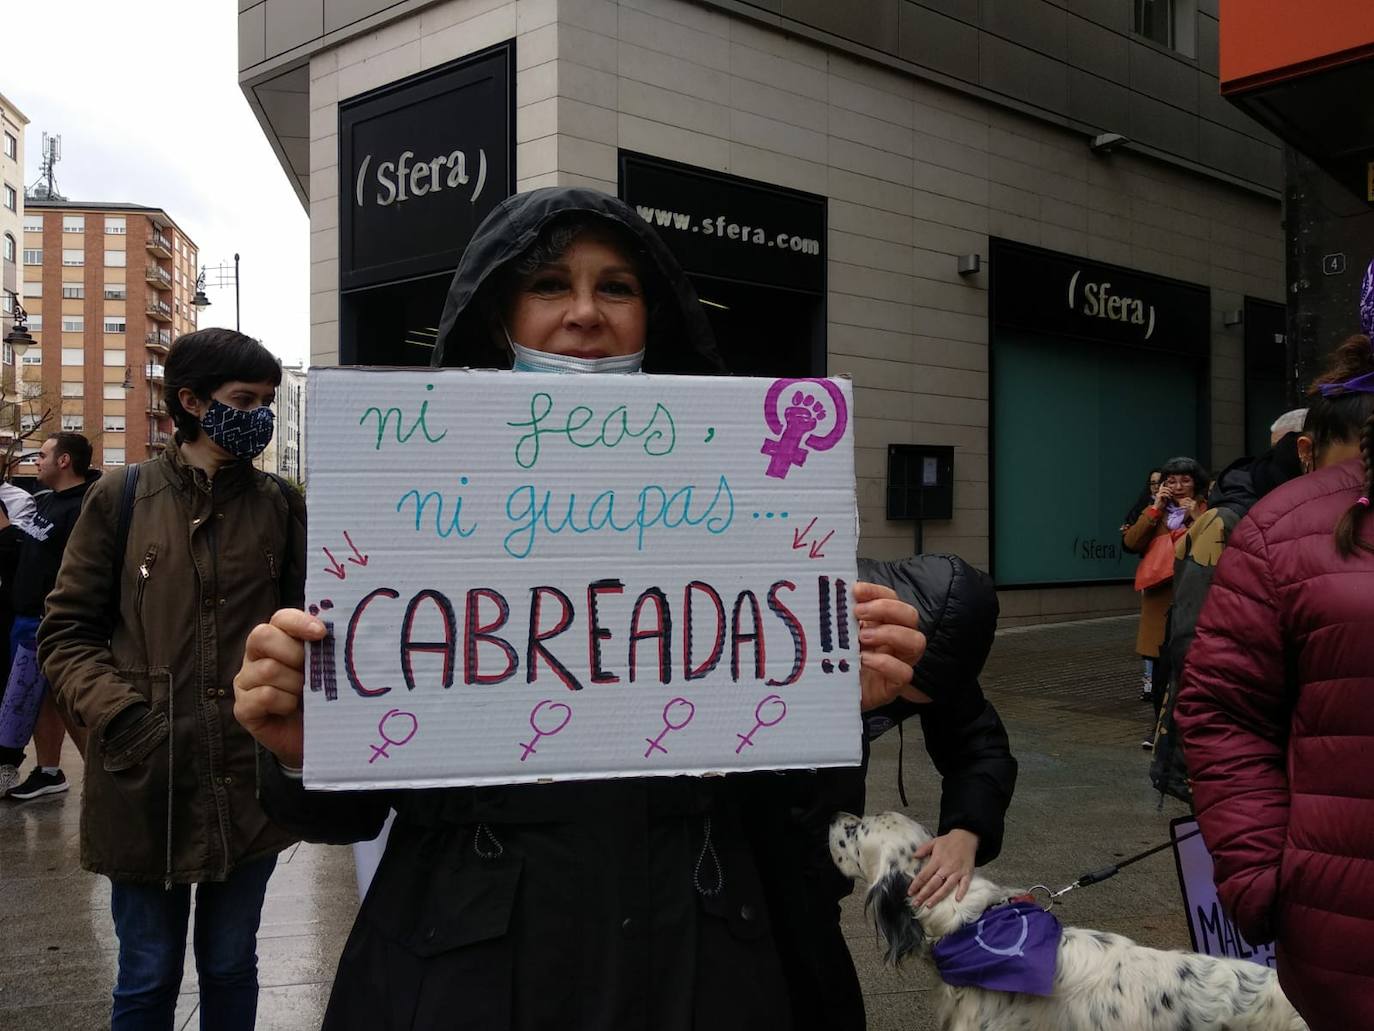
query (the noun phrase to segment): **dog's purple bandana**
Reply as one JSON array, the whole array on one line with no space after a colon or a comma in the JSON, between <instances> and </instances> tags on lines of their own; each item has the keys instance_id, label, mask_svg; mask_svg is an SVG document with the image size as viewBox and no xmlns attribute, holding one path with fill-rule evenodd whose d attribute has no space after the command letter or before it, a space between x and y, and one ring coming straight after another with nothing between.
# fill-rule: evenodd
<instances>
[{"instance_id":1,"label":"dog's purple bandana","mask_svg":"<svg viewBox=\"0 0 1374 1031\"><path fill-rule=\"evenodd\" d=\"M993 990L1047 996L1052 993L1062 928L1058 920L1033 902L1017 900L988 909L978 921L940 939L933 949L933 956L942 980L952 986L970 986Z\"/></svg>"}]
</instances>

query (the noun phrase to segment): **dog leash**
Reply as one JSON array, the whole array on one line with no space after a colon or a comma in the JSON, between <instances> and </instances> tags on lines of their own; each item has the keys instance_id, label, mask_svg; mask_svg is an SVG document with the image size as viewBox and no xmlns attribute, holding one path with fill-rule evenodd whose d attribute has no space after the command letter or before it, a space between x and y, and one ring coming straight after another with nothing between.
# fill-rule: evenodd
<instances>
[{"instance_id":1,"label":"dog leash","mask_svg":"<svg viewBox=\"0 0 1374 1031\"><path fill-rule=\"evenodd\" d=\"M1124 868L1172 847L1201 833L1199 827L1181 836L1137 854L1110 866L1084 874L1068 885L1056 891L1051 891L1047 885L1034 885L1029 891L1032 897L1037 890L1043 890L1049 903L1043 908L1050 909L1063 896L1077 888L1089 886L1106 880L1116 875Z\"/></svg>"}]
</instances>

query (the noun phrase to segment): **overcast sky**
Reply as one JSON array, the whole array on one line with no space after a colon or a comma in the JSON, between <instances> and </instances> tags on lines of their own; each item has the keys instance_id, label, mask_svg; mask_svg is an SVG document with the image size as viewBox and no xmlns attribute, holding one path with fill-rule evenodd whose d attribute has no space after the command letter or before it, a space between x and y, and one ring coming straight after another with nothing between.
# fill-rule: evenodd
<instances>
[{"instance_id":1,"label":"overcast sky","mask_svg":"<svg viewBox=\"0 0 1374 1031\"><path fill-rule=\"evenodd\" d=\"M0 65L0 90L31 120L26 129L26 186L38 179L43 131L63 136L63 158L56 168L57 190L73 201L133 202L163 208L196 244L202 265L231 264L234 252L240 253L241 326L289 364L309 361L309 221L237 84L237 2L223 0L4 0L6 54ZM208 292L212 305L201 313L200 326L234 325L233 283Z\"/></svg>"}]
</instances>

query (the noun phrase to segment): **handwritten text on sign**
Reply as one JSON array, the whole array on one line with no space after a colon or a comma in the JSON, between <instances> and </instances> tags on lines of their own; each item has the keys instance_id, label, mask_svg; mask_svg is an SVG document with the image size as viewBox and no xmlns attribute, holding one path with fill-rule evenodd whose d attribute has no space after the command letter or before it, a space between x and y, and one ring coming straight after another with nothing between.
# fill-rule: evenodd
<instances>
[{"instance_id":1,"label":"handwritten text on sign","mask_svg":"<svg viewBox=\"0 0 1374 1031\"><path fill-rule=\"evenodd\" d=\"M311 369L307 468L310 509L308 603L330 634L310 650L306 704L306 781L312 788L417 787L856 764L860 749L857 630L851 603L856 543L851 398L847 381L633 376L556 376L502 372Z\"/></svg>"},{"instance_id":2,"label":"handwritten text on sign","mask_svg":"<svg viewBox=\"0 0 1374 1031\"><path fill-rule=\"evenodd\" d=\"M1194 951L1213 956L1244 959L1275 969L1276 956L1273 942L1252 944L1244 938L1223 911L1213 880L1213 862L1201 834L1181 840L1198 826L1193 818L1178 818L1171 822L1171 831L1180 883Z\"/></svg>"}]
</instances>

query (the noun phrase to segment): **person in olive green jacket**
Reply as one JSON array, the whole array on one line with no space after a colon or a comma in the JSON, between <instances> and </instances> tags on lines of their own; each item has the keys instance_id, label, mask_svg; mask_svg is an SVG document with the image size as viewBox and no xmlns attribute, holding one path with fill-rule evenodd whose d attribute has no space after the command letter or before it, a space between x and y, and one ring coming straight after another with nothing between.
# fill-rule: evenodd
<instances>
[{"instance_id":1,"label":"person in olive green jacket","mask_svg":"<svg viewBox=\"0 0 1374 1031\"><path fill-rule=\"evenodd\" d=\"M304 502L295 491L251 466L273 435L272 403L281 375L279 362L257 341L228 329L207 329L183 336L172 347L165 364L166 403L178 430L173 446L137 468L132 500L126 496L127 473L103 477L92 489L72 534L38 634L39 658L63 710L88 732L81 825L82 866L112 879L112 912L120 946L112 1028L171 1027L184 962L191 884L197 885L194 945L200 987L202 1026L252 1029L258 1000L256 937L265 890L278 853L296 840L267 817L257 800L255 744L233 717L233 683L250 629L280 608L304 604ZM120 552L121 514L132 501L125 542Z\"/></svg>"}]
</instances>

